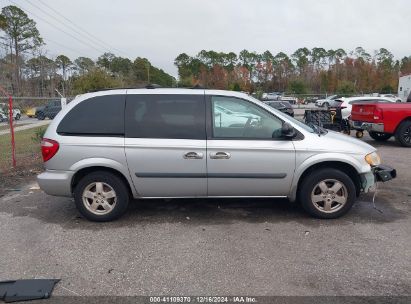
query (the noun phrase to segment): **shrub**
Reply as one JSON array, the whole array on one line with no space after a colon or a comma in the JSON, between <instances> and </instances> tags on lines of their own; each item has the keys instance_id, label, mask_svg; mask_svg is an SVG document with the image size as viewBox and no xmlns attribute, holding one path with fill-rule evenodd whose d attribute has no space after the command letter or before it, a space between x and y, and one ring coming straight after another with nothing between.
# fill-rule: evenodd
<instances>
[{"instance_id":1,"label":"shrub","mask_svg":"<svg viewBox=\"0 0 411 304\"><path fill-rule=\"evenodd\" d=\"M307 92L307 88L305 83L301 80L294 80L290 82L289 87L289 91L290 91L295 94L306 94Z\"/></svg>"},{"instance_id":2,"label":"shrub","mask_svg":"<svg viewBox=\"0 0 411 304\"><path fill-rule=\"evenodd\" d=\"M47 127L39 127L41 128L37 128L34 132L34 134L31 139L32 139L32 141L37 143L41 142L42 138L43 138L46 131Z\"/></svg>"}]
</instances>

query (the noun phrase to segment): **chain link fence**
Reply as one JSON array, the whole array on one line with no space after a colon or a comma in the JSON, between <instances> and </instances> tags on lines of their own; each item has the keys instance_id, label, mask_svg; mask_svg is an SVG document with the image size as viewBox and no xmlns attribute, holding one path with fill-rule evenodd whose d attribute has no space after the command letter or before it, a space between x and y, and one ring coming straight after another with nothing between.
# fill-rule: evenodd
<instances>
[{"instance_id":1,"label":"chain link fence","mask_svg":"<svg viewBox=\"0 0 411 304\"><path fill-rule=\"evenodd\" d=\"M40 145L41 139L48 125L61 109L61 98L21 97L12 97L13 107L11 125L10 122L9 97L0 96L0 175L12 170L14 167L20 169L28 169L42 166L42 161ZM13 141L14 142L15 160L13 163ZM10 129L12 124L14 132ZM13 140L13 132L14 134L14 141Z\"/></svg>"}]
</instances>

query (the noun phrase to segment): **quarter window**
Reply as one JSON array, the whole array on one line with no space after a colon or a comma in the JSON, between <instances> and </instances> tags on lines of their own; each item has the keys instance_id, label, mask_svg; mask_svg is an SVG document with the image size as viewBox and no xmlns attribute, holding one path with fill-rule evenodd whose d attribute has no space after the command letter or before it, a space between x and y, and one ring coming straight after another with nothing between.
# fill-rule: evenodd
<instances>
[{"instance_id":1,"label":"quarter window","mask_svg":"<svg viewBox=\"0 0 411 304\"><path fill-rule=\"evenodd\" d=\"M181 139L206 139L205 116L205 104L203 95L184 95L172 94L168 95L156 94L150 95L136 94L127 96L126 115L126 137L135 138L158 138Z\"/></svg>"},{"instance_id":2,"label":"quarter window","mask_svg":"<svg viewBox=\"0 0 411 304\"><path fill-rule=\"evenodd\" d=\"M85 135L108 136L124 136L124 119L125 95L106 95L104 96L98 96L83 101L78 104L71 110L70 110L62 120L57 128L57 133L61 135Z\"/></svg>"},{"instance_id":3,"label":"quarter window","mask_svg":"<svg viewBox=\"0 0 411 304\"><path fill-rule=\"evenodd\" d=\"M282 121L267 111L247 101L238 98L218 96L214 96L211 98L212 110L213 138L246 138L265 139L280 138L281 136Z\"/></svg>"}]
</instances>

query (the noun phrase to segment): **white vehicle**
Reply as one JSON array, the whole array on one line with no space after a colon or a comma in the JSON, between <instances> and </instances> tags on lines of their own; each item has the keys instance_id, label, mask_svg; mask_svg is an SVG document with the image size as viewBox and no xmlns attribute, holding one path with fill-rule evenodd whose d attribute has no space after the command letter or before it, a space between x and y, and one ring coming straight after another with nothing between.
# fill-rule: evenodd
<instances>
[{"instance_id":1,"label":"white vehicle","mask_svg":"<svg viewBox=\"0 0 411 304\"><path fill-rule=\"evenodd\" d=\"M409 75L405 75L399 78L398 94L399 100L400 98L402 102L411 102L411 74L407 74Z\"/></svg>"},{"instance_id":2,"label":"white vehicle","mask_svg":"<svg viewBox=\"0 0 411 304\"><path fill-rule=\"evenodd\" d=\"M331 95L323 99L318 99L315 104L315 105L319 107L323 107L327 108L331 106L332 107L339 106L337 105L339 104L334 101L342 97L338 95Z\"/></svg>"},{"instance_id":3,"label":"white vehicle","mask_svg":"<svg viewBox=\"0 0 411 304\"><path fill-rule=\"evenodd\" d=\"M262 100L278 100L282 98L282 94L278 92L272 92L268 93L263 93L262 98Z\"/></svg>"},{"instance_id":4,"label":"white vehicle","mask_svg":"<svg viewBox=\"0 0 411 304\"><path fill-rule=\"evenodd\" d=\"M7 121L7 117L5 113L4 115L4 113L0 111L0 123L3 122Z\"/></svg>"},{"instance_id":5,"label":"white vehicle","mask_svg":"<svg viewBox=\"0 0 411 304\"><path fill-rule=\"evenodd\" d=\"M393 94L380 94L379 97L384 97L393 99L396 102L402 102L402 100L397 96Z\"/></svg>"},{"instance_id":6,"label":"white vehicle","mask_svg":"<svg viewBox=\"0 0 411 304\"><path fill-rule=\"evenodd\" d=\"M396 100L388 97L374 97L370 96L368 97L365 96L361 97L356 97L342 98L338 100L342 101L341 105L341 109L342 119L348 119L351 115L352 108L352 104L355 102L361 101L365 101L386 102L396 102Z\"/></svg>"},{"instance_id":7,"label":"white vehicle","mask_svg":"<svg viewBox=\"0 0 411 304\"><path fill-rule=\"evenodd\" d=\"M0 112L2 112L6 117L7 120L9 116L8 113L9 113L8 109L8 104L4 103L0 103ZM21 117L21 113L20 109L16 108L13 108L13 119L15 120L19 120Z\"/></svg>"}]
</instances>

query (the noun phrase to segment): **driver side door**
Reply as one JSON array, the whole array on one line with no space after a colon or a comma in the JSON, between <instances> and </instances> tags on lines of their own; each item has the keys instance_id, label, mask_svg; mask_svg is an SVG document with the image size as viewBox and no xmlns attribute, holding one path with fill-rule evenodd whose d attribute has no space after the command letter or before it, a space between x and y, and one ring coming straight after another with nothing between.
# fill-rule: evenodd
<instances>
[{"instance_id":1,"label":"driver side door","mask_svg":"<svg viewBox=\"0 0 411 304\"><path fill-rule=\"evenodd\" d=\"M281 134L282 120L263 108L247 100L233 97L221 96L207 96L207 160L208 196L271 196L286 197L289 192L295 167L295 150L292 140L282 139ZM221 114L224 109L225 113Z\"/></svg>"}]
</instances>

